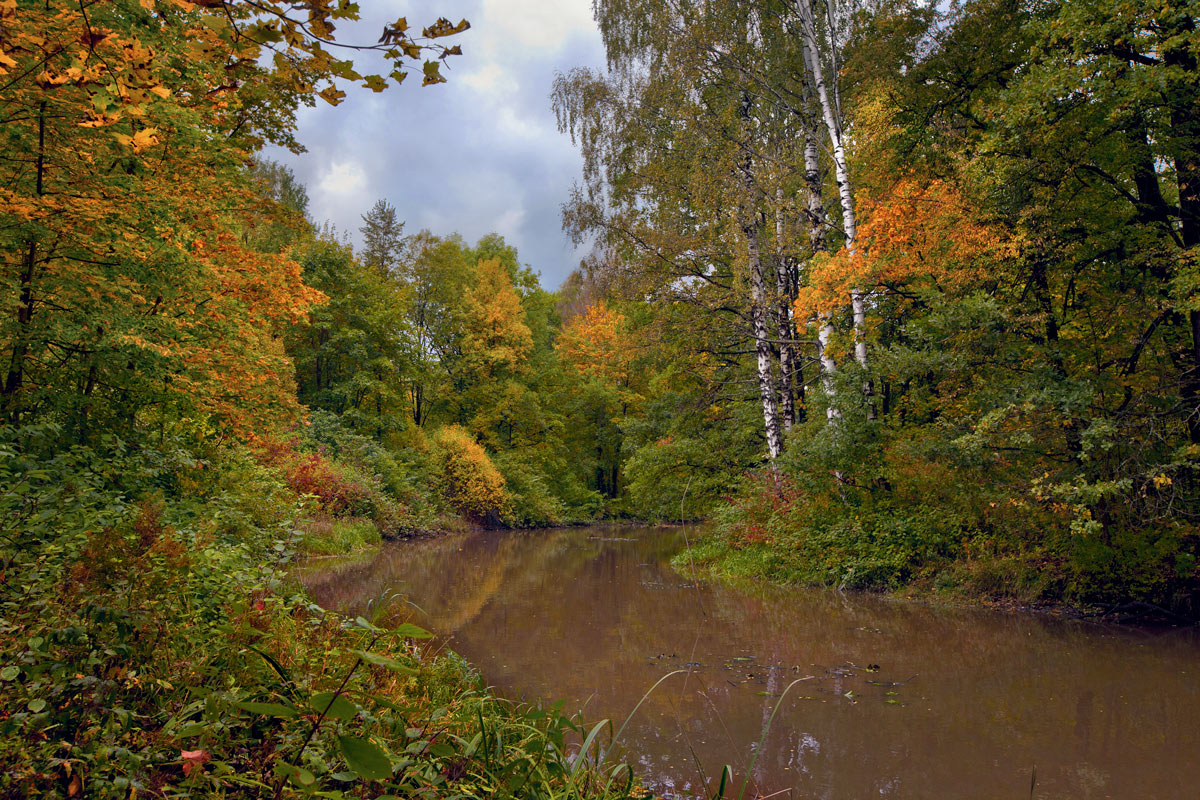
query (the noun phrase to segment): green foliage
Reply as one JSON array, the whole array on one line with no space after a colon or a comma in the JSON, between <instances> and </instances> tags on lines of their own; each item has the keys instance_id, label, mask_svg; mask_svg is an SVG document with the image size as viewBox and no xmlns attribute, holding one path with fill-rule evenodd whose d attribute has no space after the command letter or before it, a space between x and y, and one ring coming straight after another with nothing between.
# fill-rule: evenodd
<instances>
[{"instance_id":1,"label":"green foliage","mask_svg":"<svg viewBox=\"0 0 1200 800\"><path fill-rule=\"evenodd\" d=\"M754 462L757 451L755 408L750 403L724 409L710 408L701 413L682 415L677 413L678 406L688 402L686 395L676 391L667 391L647 401L645 418L626 421L629 440L626 446L631 452L625 465L627 504L632 516L667 521L692 520L706 518L729 501L739 477Z\"/></svg>"},{"instance_id":2,"label":"green foliage","mask_svg":"<svg viewBox=\"0 0 1200 800\"><path fill-rule=\"evenodd\" d=\"M909 506L892 507L871 503L869 497L856 496L846 504L798 488L792 481L765 473L747 482L729 504L716 512L717 534L698 554L700 560L715 560L717 572L762 575L776 581L857 589L891 589L919 577L931 577L961 552L962 521L952 510L929 506L916 514Z\"/></svg>"},{"instance_id":3,"label":"green foliage","mask_svg":"<svg viewBox=\"0 0 1200 800\"><path fill-rule=\"evenodd\" d=\"M564 502L554 494L547 476L540 472L535 465L531 465L527 455L519 452L498 453L493 460L496 468L502 477L507 499L502 515L503 522L512 527L530 527L560 524L566 520L567 510Z\"/></svg>"},{"instance_id":4,"label":"green foliage","mask_svg":"<svg viewBox=\"0 0 1200 800\"><path fill-rule=\"evenodd\" d=\"M290 593L280 571L297 539L295 521L304 505L273 470L257 466L245 451L206 449L198 456L185 447L136 448L112 439L103 450L81 448L53 454L54 428L33 428L7 433L0 454L0 502L5 510L0 551L5 575L23 577L0 584L0 700L7 712L0 722L0 795L126 798L132 794L183 793L193 796L303 797L323 792L408 795L431 791L483 798L514 791L529 797L623 797L600 774L571 763L567 741L582 725L558 711L515 706L493 698L459 657L429 655L410 640L429 635L409 623L387 630L366 619L343 620Z\"/></svg>"},{"instance_id":5,"label":"green foliage","mask_svg":"<svg viewBox=\"0 0 1200 800\"><path fill-rule=\"evenodd\" d=\"M433 468L420 436L410 436L391 449L375 439L358 433L351 429L335 414L322 410L314 410L302 432L301 449L323 453L361 474L367 482L378 485L379 489L406 509L409 526L426 530L434 527L438 500L433 484Z\"/></svg>"},{"instance_id":6,"label":"green foliage","mask_svg":"<svg viewBox=\"0 0 1200 800\"><path fill-rule=\"evenodd\" d=\"M295 363L300 402L310 407L339 414L346 426L380 440L401 435L408 424L406 387L410 332L406 316L406 297L403 289L385 274L356 260L348 247L329 238L321 238L307 245L300 259L306 284L322 291L329 298L289 331L288 350Z\"/></svg>"}]
</instances>

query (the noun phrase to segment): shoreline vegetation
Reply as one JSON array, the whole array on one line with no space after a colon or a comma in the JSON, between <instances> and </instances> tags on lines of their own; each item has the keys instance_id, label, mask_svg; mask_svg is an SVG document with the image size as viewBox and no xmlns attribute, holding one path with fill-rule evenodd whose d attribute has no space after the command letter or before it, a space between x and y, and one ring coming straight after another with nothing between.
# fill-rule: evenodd
<instances>
[{"instance_id":1,"label":"shoreline vegetation","mask_svg":"<svg viewBox=\"0 0 1200 800\"><path fill-rule=\"evenodd\" d=\"M869 529L871 518L854 516L851 533L837 527L836 518L826 518L827 528L812 528L811 511L790 508L771 490L764 508L748 503L725 509L701 536L671 561L676 570L695 569L715 580L758 581L802 590L809 587L873 593L920 601L1053 614L1135 624L1200 625L1187 579L1174 568L1174 550L1139 558L1119 553L1128 570L1119 577L1109 574L1107 562L1097 567L1073 561L1069 542L1043 537L1039 549L1029 550L982 537L943 538L937 527L910 529L904 537Z\"/></svg>"},{"instance_id":2,"label":"shoreline vegetation","mask_svg":"<svg viewBox=\"0 0 1200 800\"><path fill-rule=\"evenodd\" d=\"M381 604L368 618L347 619L315 606L291 586L284 572L313 529L304 522L312 501L293 492L278 471L237 450L140 449L113 440L106 449L77 447L51 457L35 452L38 443L50 448L61 431L52 426L0 447L4 531L21 533L21 547L4 552L0 665L0 796L111 797L238 794L267 797L502 796L605 798L628 797L636 788L629 771L574 755L585 738L589 754L607 741L560 708L509 703L491 696L475 671L454 654L423 650L419 643L430 635Z\"/></svg>"}]
</instances>

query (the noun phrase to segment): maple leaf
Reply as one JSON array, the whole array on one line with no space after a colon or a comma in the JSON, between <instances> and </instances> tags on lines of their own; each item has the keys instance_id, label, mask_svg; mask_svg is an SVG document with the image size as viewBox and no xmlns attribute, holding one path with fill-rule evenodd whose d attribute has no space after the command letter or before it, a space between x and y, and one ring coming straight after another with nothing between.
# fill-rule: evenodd
<instances>
[{"instance_id":1,"label":"maple leaf","mask_svg":"<svg viewBox=\"0 0 1200 800\"><path fill-rule=\"evenodd\" d=\"M434 84L446 82L446 79L440 74L438 61L426 61L423 66L423 77L422 86L426 86Z\"/></svg>"},{"instance_id":2,"label":"maple leaf","mask_svg":"<svg viewBox=\"0 0 1200 800\"><path fill-rule=\"evenodd\" d=\"M131 135L117 133L113 135L121 144L132 148L134 152L138 152L152 146L157 145L159 141L156 128L146 128Z\"/></svg>"},{"instance_id":3,"label":"maple leaf","mask_svg":"<svg viewBox=\"0 0 1200 800\"><path fill-rule=\"evenodd\" d=\"M345 92L339 90L334 87L328 87L318 93L320 97L330 104L335 106L339 104L345 96Z\"/></svg>"},{"instance_id":4,"label":"maple leaf","mask_svg":"<svg viewBox=\"0 0 1200 800\"><path fill-rule=\"evenodd\" d=\"M463 19L456 25L452 23L446 18L439 18L434 24L428 27L423 30L423 35L429 38L438 38L456 34L469 29L470 24L467 20Z\"/></svg>"},{"instance_id":5,"label":"maple leaf","mask_svg":"<svg viewBox=\"0 0 1200 800\"><path fill-rule=\"evenodd\" d=\"M135 152L158 144L157 128L146 128L137 132L132 138L132 145Z\"/></svg>"}]
</instances>

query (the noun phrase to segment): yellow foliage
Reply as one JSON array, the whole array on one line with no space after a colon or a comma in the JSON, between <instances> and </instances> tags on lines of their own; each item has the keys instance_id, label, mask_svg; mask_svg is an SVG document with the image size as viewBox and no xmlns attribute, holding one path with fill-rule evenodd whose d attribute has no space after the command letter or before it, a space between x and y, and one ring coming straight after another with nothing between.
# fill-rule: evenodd
<instances>
[{"instance_id":1,"label":"yellow foliage","mask_svg":"<svg viewBox=\"0 0 1200 800\"><path fill-rule=\"evenodd\" d=\"M477 265L474 285L467 289L463 304L464 322L464 354L473 369L483 376L493 377L504 371L519 372L533 344L531 331L525 322L519 297L513 287L507 270L498 258L481 260Z\"/></svg>"},{"instance_id":2,"label":"yellow foliage","mask_svg":"<svg viewBox=\"0 0 1200 800\"><path fill-rule=\"evenodd\" d=\"M431 441L443 494L455 509L466 516L479 520L498 512L508 501L504 479L484 449L462 427L452 425L440 429L433 434Z\"/></svg>"},{"instance_id":3,"label":"yellow foliage","mask_svg":"<svg viewBox=\"0 0 1200 800\"><path fill-rule=\"evenodd\" d=\"M621 386L626 385L632 347L626 334L625 317L619 312L609 308L603 301L598 301L587 308L585 313L572 318L564 328L557 342L557 347L560 358L578 373L586 377L599 379L612 385Z\"/></svg>"}]
</instances>

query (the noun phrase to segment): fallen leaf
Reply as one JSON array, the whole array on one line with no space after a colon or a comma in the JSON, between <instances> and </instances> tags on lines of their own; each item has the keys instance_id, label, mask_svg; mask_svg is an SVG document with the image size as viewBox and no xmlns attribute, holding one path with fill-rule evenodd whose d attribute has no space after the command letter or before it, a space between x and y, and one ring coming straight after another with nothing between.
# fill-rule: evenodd
<instances>
[{"instance_id":1,"label":"fallen leaf","mask_svg":"<svg viewBox=\"0 0 1200 800\"><path fill-rule=\"evenodd\" d=\"M196 769L201 769L203 765L211 759L209 752L202 749L200 750L181 750L182 768L185 776L190 776Z\"/></svg>"}]
</instances>

